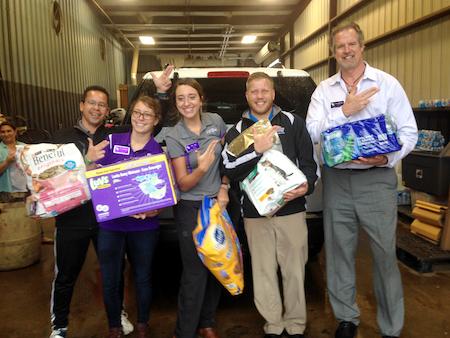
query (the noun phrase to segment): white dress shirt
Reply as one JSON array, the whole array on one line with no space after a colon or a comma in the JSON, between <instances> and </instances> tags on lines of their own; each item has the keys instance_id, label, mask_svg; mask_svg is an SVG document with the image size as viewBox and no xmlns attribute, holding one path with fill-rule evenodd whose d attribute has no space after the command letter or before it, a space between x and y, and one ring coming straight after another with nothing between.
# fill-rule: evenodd
<instances>
[{"instance_id":1,"label":"white dress shirt","mask_svg":"<svg viewBox=\"0 0 450 338\"><path fill-rule=\"evenodd\" d=\"M340 72L321 82L313 93L306 118L307 128L314 144L319 143L321 132L330 128L350 122L370 118L382 114L389 116L397 127L397 136L402 147L399 151L387 154L388 162L385 166L392 167L415 147L418 133L416 121L410 104L406 94L398 80L389 74L372 67L366 63L365 73L357 86L357 93L375 86L379 88L379 92L372 96L368 105L357 113L346 117L342 110L342 106L348 94L347 89ZM342 169L348 168L363 169L371 166L348 162L335 166Z\"/></svg>"}]
</instances>

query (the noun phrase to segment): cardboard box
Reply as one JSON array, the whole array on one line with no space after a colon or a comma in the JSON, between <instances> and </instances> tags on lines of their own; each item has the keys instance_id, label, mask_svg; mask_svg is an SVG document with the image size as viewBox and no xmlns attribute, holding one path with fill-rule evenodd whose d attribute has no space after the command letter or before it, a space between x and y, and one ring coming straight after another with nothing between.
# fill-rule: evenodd
<instances>
[{"instance_id":1,"label":"cardboard box","mask_svg":"<svg viewBox=\"0 0 450 338\"><path fill-rule=\"evenodd\" d=\"M169 163L165 154L151 156L107 166L86 172L86 176L92 199L97 220L100 222L171 206L176 204L176 193L174 187L174 182L171 172Z\"/></svg>"}]
</instances>

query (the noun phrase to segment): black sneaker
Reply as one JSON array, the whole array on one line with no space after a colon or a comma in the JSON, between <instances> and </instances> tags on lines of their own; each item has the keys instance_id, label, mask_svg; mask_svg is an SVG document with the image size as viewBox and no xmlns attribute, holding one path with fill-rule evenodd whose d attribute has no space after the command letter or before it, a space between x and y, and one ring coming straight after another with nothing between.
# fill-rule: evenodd
<instances>
[{"instance_id":1,"label":"black sneaker","mask_svg":"<svg viewBox=\"0 0 450 338\"><path fill-rule=\"evenodd\" d=\"M338 327L335 333L335 338L352 338L356 337L357 330L358 326L353 323L348 321L343 321L341 322L340 322Z\"/></svg>"}]
</instances>

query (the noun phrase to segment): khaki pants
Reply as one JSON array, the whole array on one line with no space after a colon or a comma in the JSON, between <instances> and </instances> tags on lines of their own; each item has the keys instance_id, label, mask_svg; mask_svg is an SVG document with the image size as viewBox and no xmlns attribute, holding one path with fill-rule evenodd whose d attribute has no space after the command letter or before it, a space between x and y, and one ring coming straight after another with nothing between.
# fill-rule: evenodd
<instances>
[{"instance_id":1,"label":"khaki pants","mask_svg":"<svg viewBox=\"0 0 450 338\"><path fill-rule=\"evenodd\" d=\"M289 334L301 334L305 331L306 319L306 305L304 291L304 269L308 254L307 239L307 228L305 218L305 212L284 216L275 216L271 218L245 218L244 223L251 255L255 304L259 312L266 321L264 328L265 333L281 334L285 328ZM284 300L281 299L277 270L279 265L281 272Z\"/></svg>"}]
</instances>

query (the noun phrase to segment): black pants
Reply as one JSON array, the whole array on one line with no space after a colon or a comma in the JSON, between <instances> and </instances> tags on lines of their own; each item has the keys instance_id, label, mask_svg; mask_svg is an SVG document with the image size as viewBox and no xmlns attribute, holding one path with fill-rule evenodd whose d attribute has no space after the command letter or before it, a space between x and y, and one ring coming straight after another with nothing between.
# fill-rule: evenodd
<instances>
[{"instance_id":1,"label":"black pants","mask_svg":"<svg viewBox=\"0 0 450 338\"><path fill-rule=\"evenodd\" d=\"M217 280L203 264L198 256L193 239L192 233L197 223L197 217L201 202L181 200L175 207L175 218L177 226L180 250L183 266L183 270L179 294L177 324L175 333L177 338L192 338L196 337L196 332L198 328L212 327L215 325L215 314L220 299L221 289L221 285Z\"/></svg>"},{"instance_id":2,"label":"black pants","mask_svg":"<svg viewBox=\"0 0 450 338\"><path fill-rule=\"evenodd\" d=\"M96 250L97 244L97 237L98 229L96 226L89 229L75 229L71 228L57 227L56 231L55 246L55 278L53 282L51 301L51 320L54 328L60 328L67 327L68 323L68 318L73 291L75 283L82 268L91 240Z\"/></svg>"}]
</instances>

